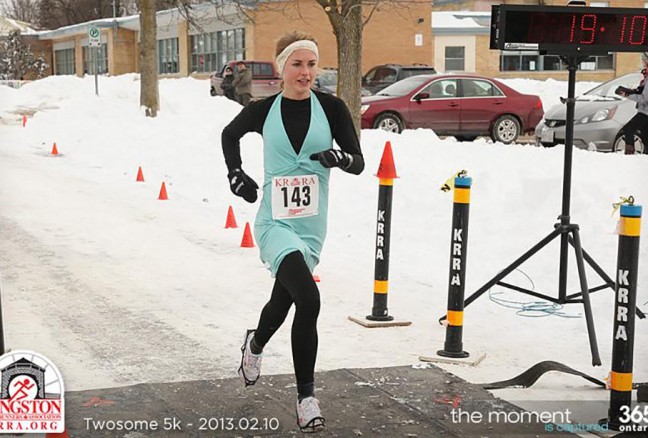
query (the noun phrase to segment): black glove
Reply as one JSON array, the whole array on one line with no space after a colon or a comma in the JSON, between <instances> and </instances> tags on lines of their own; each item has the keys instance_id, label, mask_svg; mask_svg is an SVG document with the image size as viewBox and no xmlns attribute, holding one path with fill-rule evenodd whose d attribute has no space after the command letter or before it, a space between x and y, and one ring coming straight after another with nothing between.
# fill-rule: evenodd
<instances>
[{"instance_id":1,"label":"black glove","mask_svg":"<svg viewBox=\"0 0 648 438\"><path fill-rule=\"evenodd\" d=\"M241 197L249 203L254 203L257 199L257 189L259 188L256 182L243 171L239 168L231 170L228 174L228 177L231 191L237 196Z\"/></svg>"},{"instance_id":2,"label":"black glove","mask_svg":"<svg viewBox=\"0 0 648 438\"><path fill-rule=\"evenodd\" d=\"M352 156L349 154L343 151L335 149L330 149L325 151L313 154L310 157L311 160L320 162L320 164L326 168L339 167L343 169L347 169L351 165L352 161Z\"/></svg>"}]
</instances>

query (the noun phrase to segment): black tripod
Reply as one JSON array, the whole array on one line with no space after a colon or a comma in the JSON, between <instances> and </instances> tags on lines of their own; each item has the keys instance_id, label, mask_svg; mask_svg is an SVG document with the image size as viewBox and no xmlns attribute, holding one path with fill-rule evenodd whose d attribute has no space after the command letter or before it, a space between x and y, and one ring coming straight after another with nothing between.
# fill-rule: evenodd
<instances>
[{"instance_id":1,"label":"black tripod","mask_svg":"<svg viewBox=\"0 0 648 438\"><path fill-rule=\"evenodd\" d=\"M615 289L615 283L592 258L582 249L578 225L570 223L570 198L572 167L573 135L575 106L575 83L578 64L588 57L581 55L560 57L567 63L569 75L568 86L568 98L562 101L567 104L562 203L562 214L557 218L561 221L554 225L554 230L548 235L465 300L464 308L494 286L498 285L559 304L576 303L583 303L588 331L593 367L601 365L592 313L589 293L608 288ZM501 281L533 255L557 237L561 238L558 299ZM568 296L566 291L568 266L568 252L570 244L575 251L581 291ZM603 280L605 284L589 289L587 281L584 262L588 263ZM637 308L637 315L643 318L643 314Z\"/></svg>"}]
</instances>

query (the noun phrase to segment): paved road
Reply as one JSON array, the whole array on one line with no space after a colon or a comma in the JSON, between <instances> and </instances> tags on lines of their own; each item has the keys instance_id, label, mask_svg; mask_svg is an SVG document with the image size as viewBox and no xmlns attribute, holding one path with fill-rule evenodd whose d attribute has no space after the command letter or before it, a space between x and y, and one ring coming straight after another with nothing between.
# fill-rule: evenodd
<instances>
[{"instance_id":1,"label":"paved road","mask_svg":"<svg viewBox=\"0 0 648 438\"><path fill-rule=\"evenodd\" d=\"M545 436L558 437L568 435L560 432L546 433L544 424L530 423L514 424L521 410L482 389L434 366L421 369L398 367L367 369L342 369L318 374L318 393L323 413L327 419L327 430L316 436L327 437L516 437L520 438ZM239 379L230 379L142 385L67 393L66 414L70 435L74 437L204 437L210 436L245 437L281 437L301 435L295 424L295 389L293 375L263 376L255 387L243 388ZM114 427L120 420L124 426L128 420L150 428L139 432L109 431L105 427ZM497 412L507 414L511 421L489 422L487 417ZM465 412L463 422L453 421L453 410ZM175 432L163 431L165 422L169 426L176 425ZM157 421L159 430L150 431L151 421ZM223 431L228 423L239 430ZM253 425L258 429L253 431L245 430ZM469 413L473 421L466 420Z\"/></svg>"}]
</instances>

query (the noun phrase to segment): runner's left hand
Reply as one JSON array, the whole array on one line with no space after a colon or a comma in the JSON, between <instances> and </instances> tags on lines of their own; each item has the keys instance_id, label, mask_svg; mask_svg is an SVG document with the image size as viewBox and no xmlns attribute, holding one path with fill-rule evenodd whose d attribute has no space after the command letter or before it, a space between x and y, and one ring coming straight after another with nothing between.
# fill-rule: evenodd
<instances>
[{"instance_id":1,"label":"runner's left hand","mask_svg":"<svg viewBox=\"0 0 648 438\"><path fill-rule=\"evenodd\" d=\"M325 151L313 154L309 158L314 161L319 161L321 165L327 168L338 167L345 169L351 165L352 159L351 155L343 151L336 149L331 148Z\"/></svg>"}]
</instances>

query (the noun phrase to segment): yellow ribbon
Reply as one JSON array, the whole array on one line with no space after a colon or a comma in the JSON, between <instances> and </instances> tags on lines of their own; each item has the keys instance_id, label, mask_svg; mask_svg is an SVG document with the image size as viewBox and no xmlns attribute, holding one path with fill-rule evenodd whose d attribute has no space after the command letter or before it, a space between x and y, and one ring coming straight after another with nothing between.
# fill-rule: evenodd
<instances>
[{"instance_id":1,"label":"yellow ribbon","mask_svg":"<svg viewBox=\"0 0 648 438\"><path fill-rule=\"evenodd\" d=\"M447 192L453 189L454 189L454 181L456 177L462 177L468 174L466 170L460 170L445 181L445 183L441 186L440 190L444 192Z\"/></svg>"},{"instance_id":2,"label":"yellow ribbon","mask_svg":"<svg viewBox=\"0 0 648 438\"><path fill-rule=\"evenodd\" d=\"M631 195L626 198L622 196L620 197L621 201L612 204L613 209L611 215L612 216L614 216L615 212L620 209L620 206L625 204L634 205L634 197Z\"/></svg>"}]
</instances>

